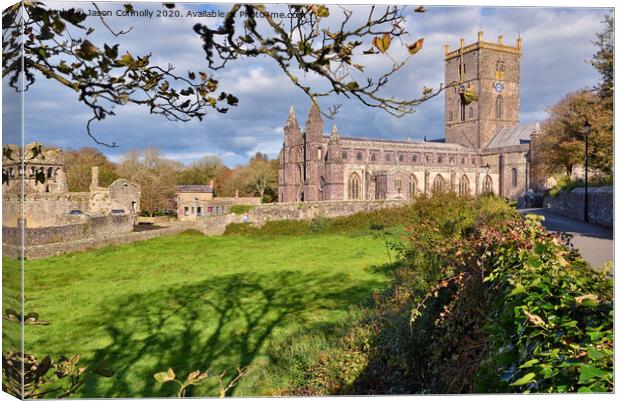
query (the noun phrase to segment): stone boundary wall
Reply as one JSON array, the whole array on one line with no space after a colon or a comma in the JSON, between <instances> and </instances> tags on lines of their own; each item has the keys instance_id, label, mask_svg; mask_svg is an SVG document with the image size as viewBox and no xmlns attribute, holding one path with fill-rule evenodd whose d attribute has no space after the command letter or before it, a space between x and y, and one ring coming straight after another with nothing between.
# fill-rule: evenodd
<instances>
[{"instance_id":1,"label":"stone boundary wall","mask_svg":"<svg viewBox=\"0 0 620 401\"><path fill-rule=\"evenodd\" d=\"M599 224L608 227L613 227L613 187L609 186L607 187L592 187L588 189L588 217L591 223ZM544 207L549 208L552 212L578 220L583 221L584 214L585 192L585 188L576 188L569 192L562 191L555 197L545 196L544 201Z\"/></svg>"},{"instance_id":2,"label":"stone boundary wall","mask_svg":"<svg viewBox=\"0 0 620 401\"><path fill-rule=\"evenodd\" d=\"M206 216L193 221L182 221L168 227L159 229L111 235L106 235L106 228L114 224L115 219L125 216L105 216L105 221L99 222L100 234L87 238L68 241L27 246L25 250L25 259L36 259L100 248L107 246L125 244L170 235L174 235L190 229L195 229L209 236L222 235L230 223L244 223L244 215L227 214L216 216ZM410 202L405 200L374 200L372 201L332 201L278 204L267 204L256 206L247 213L248 223L261 228L267 221L285 220L310 220L318 216L330 218L383 209L402 206ZM3 247L3 254L7 256L19 257L21 247L4 242Z\"/></svg>"},{"instance_id":3,"label":"stone boundary wall","mask_svg":"<svg viewBox=\"0 0 620 401\"><path fill-rule=\"evenodd\" d=\"M323 201L299 203L281 203L265 204L252 208L247 214L247 223L260 227L269 221L286 220L311 220L318 216L330 218L350 215L361 212L367 212L406 205L409 200L371 200L367 201ZM225 231L227 225L233 223L241 223L245 220L243 215L228 214L228 215L203 217L196 220L197 228L206 235L222 235Z\"/></svg>"},{"instance_id":4,"label":"stone boundary wall","mask_svg":"<svg viewBox=\"0 0 620 401\"><path fill-rule=\"evenodd\" d=\"M164 236L173 235L192 229L196 228L193 222L182 222L168 227L152 230L112 235L107 237L94 237L73 241L27 246L25 249L25 255L26 259L36 259L101 248L106 246L126 244L135 242ZM20 246L3 243L2 251L4 255L14 257L19 257L20 253Z\"/></svg>"},{"instance_id":5,"label":"stone boundary wall","mask_svg":"<svg viewBox=\"0 0 620 401\"><path fill-rule=\"evenodd\" d=\"M46 244L55 243L85 239L89 237L90 229L89 224L84 223L80 224L75 224L60 226L29 228L25 229L24 237L26 245L37 244ZM14 227L2 227L3 242L9 244L19 244L21 240L21 229Z\"/></svg>"},{"instance_id":6,"label":"stone boundary wall","mask_svg":"<svg viewBox=\"0 0 620 401\"><path fill-rule=\"evenodd\" d=\"M24 238L26 246L44 245L49 244L85 240L91 238L97 238L115 234L130 233L133 231L133 218L128 215L108 216L98 216L87 219L80 219L84 222L57 226L41 227L25 227ZM21 229L17 227L2 227L2 241L7 244L19 245L21 241Z\"/></svg>"}]
</instances>

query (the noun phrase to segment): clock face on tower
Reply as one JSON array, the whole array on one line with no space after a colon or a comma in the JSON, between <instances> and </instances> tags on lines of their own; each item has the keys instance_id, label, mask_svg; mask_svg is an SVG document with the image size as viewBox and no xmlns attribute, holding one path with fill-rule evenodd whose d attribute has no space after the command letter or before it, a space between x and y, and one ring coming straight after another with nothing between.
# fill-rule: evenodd
<instances>
[{"instance_id":1,"label":"clock face on tower","mask_svg":"<svg viewBox=\"0 0 620 401\"><path fill-rule=\"evenodd\" d=\"M504 84L501 82L496 82L494 85L496 92L500 93L502 92L504 88Z\"/></svg>"}]
</instances>

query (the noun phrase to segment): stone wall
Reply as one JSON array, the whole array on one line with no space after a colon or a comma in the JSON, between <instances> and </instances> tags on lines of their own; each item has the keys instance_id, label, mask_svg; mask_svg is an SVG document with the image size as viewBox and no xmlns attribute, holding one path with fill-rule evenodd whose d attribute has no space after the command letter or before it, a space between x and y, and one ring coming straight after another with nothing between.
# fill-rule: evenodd
<instances>
[{"instance_id":1,"label":"stone wall","mask_svg":"<svg viewBox=\"0 0 620 401\"><path fill-rule=\"evenodd\" d=\"M84 217L79 222L57 226L25 228L24 234L24 238L26 246L42 245L83 240L91 238L98 238L110 235L133 232L133 220L131 216L127 215L120 215L118 216L110 215L89 218L82 216L74 216L77 217ZM3 242L7 244L19 245L21 242L21 229L17 227L10 227L4 226L2 229L3 237Z\"/></svg>"},{"instance_id":2,"label":"stone wall","mask_svg":"<svg viewBox=\"0 0 620 401\"><path fill-rule=\"evenodd\" d=\"M24 233L24 237L26 245L39 244L44 244L57 243L67 241L82 240L80 239L88 238L90 230L88 224L73 224L69 225L48 227L26 228ZM21 229L14 227L3 227L2 231L3 235L3 242L10 244L19 244L21 241Z\"/></svg>"},{"instance_id":3,"label":"stone wall","mask_svg":"<svg viewBox=\"0 0 620 401\"><path fill-rule=\"evenodd\" d=\"M599 224L608 227L613 227L613 187L595 187L588 189L588 217L591 223ZM561 191L556 197L546 196L544 200L544 207L550 208L555 213L582 221L584 216L585 188L576 188L570 192Z\"/></svg>"},{"instance_id":4,"label":"stone wall","mask_svg":"<svg viewBox=\"0 0 620 401\"><path fill-rule=\"evenodd\" d=\"M98 216L90 218L91 235L96 238L101 237L118 234L129 233L133 232L134 226L134 218L130 215L126 214L124 215L116 215Z\"/></svg>"},{"instance_id":5,"label":"stone wall","mask_svg":"<svg viewBox=\"0 0 620 401\"><path fill-rule=\"evenodd\" d=\"M24 253L25 259L36 259L94 249L101 248L106 246L126 244L159 237L178 234L191 229L196 229L192 223L178 223L171 226L155 230L151 230L139 232L132 232L102 237L92 237L84 239L69 241L27 246ZM4 255L14 257L19 257L20 251L20 247L3 242L3 246L2 251Z\"/></svg>"},{"instance_id":6,"label":"stone wall","mask_svg":"<svg viewBox=\"0 0 620 401\"><path fill-rule=\"evenodd\" d=\"M286 220L310 220L318 216L329 218L349 215L361 212L366 212L389 208L403 206L409 202L404 200L376 200L372 201L330 201L281 204L277 203L260 205L253 208L247 213L247 223L260 227L269 221ZM197 229L207 235L222 235L225 231L227 225L233 223L241 223L245 220L243 215L228 214L220 216L197 218Z\"/></svg>"}]
</instances>

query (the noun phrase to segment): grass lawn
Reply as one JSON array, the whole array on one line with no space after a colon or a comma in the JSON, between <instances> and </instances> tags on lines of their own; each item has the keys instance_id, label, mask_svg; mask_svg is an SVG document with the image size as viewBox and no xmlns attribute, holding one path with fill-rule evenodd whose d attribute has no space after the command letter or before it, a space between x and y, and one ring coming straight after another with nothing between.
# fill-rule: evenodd
<instances>
[{"instance_id":1,"label":"grass lawn","mask_svg":"<svg viewBox=\"0 0 620 401\"><path fill-rule=\"evenodd\" d=\"M356 306L368 300L372 292L385 286L389 282L383 266L388 260L384 243L369 236L350 236L338 234L268 237L239 236L206 237L193 231L182 234L77 254L25 262L25 312L36 311L50 326L26 326L26 351L40 357L80 354L84 365L103 361L115 374L110 379L92 375L78 395L84 397L174 396L176 387L170 383L160 385L153 378L154 373L172 368L181 377L196 369L217 373L227 370L230 378L237 367L253 366L252 370L229 395L266 395L276 393L304 373L304 361L337 339L334 331L354 312ZM216 395L214 383L189 390L187 396ZM17 268L14 263L5 263L5 271Z\"/></svg>"}]
</instances>

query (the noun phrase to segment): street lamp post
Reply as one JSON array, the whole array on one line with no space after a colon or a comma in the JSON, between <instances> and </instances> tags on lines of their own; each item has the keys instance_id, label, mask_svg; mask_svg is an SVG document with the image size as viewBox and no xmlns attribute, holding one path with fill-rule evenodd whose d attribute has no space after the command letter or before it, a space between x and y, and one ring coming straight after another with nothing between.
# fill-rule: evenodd
<instances>
[{"instance_id":1,"label":"street lamp post","mask_svg":"<svg viewBox=\"0 0 620 401\"><path fill-rule=\"evenodd\" d=\"M588 149L589 145L588 140L591 127L590 123L586 120L583 126L583 130L585 142L585 157L584 161L585 173L585 182L584 205L584 222L589 222L588 211L588 170L589 154Z\"/></svg>"}]
</instances>

